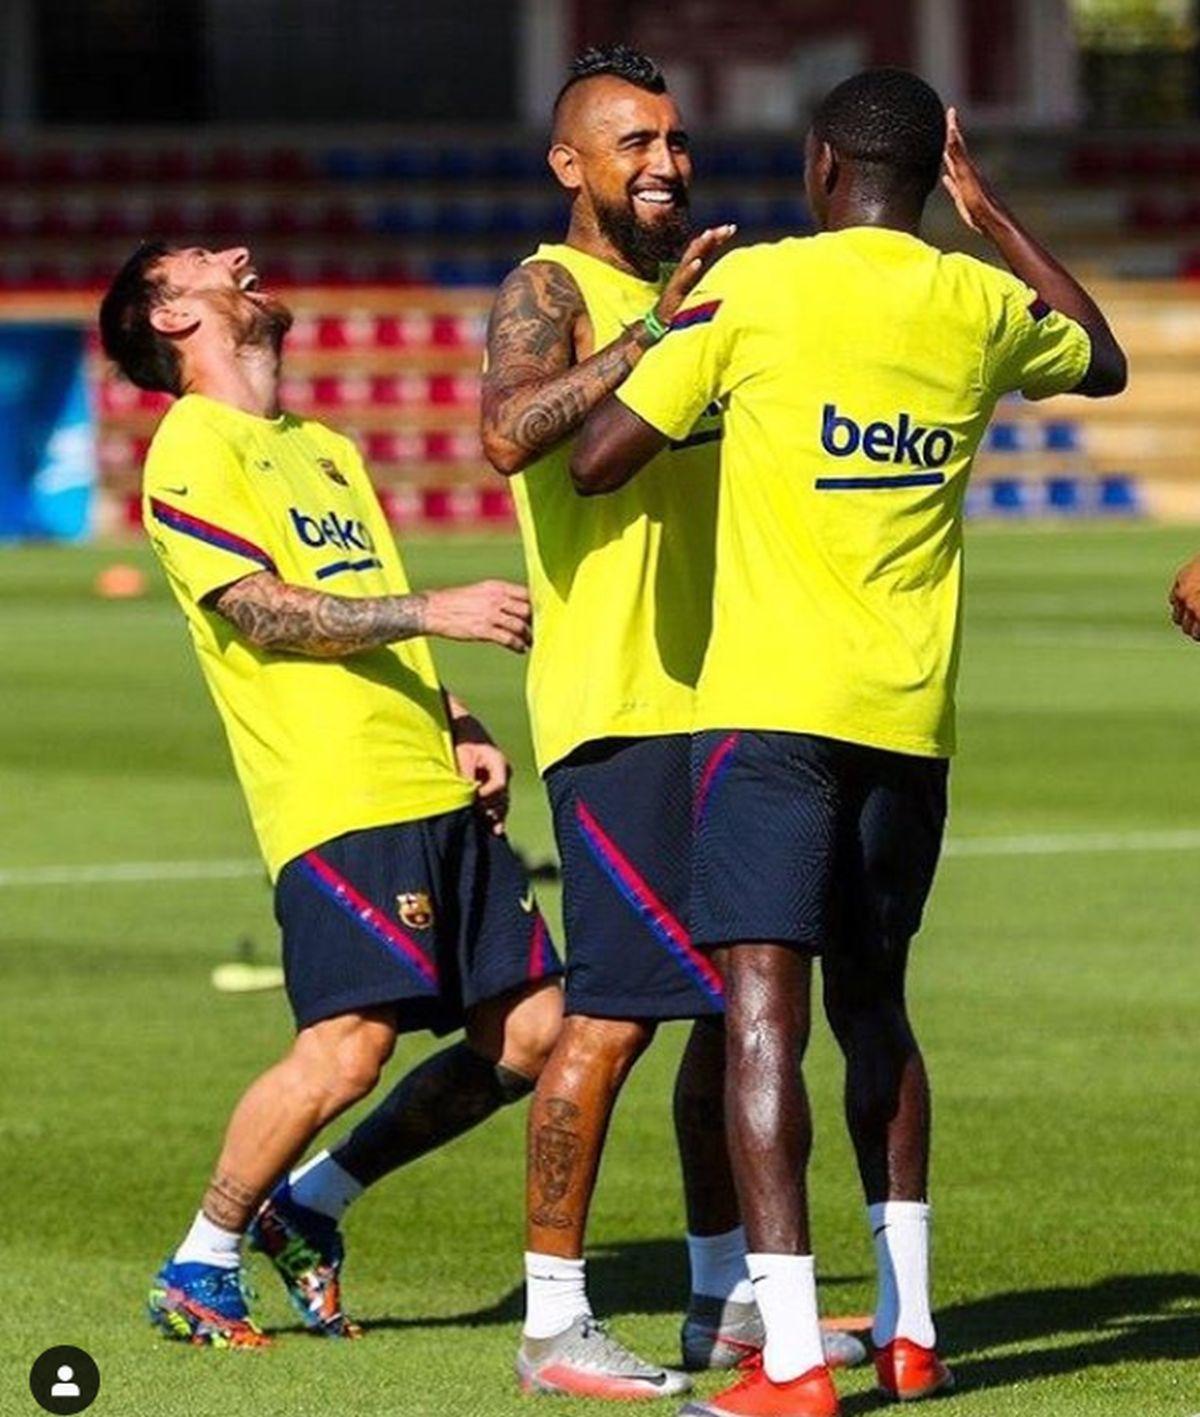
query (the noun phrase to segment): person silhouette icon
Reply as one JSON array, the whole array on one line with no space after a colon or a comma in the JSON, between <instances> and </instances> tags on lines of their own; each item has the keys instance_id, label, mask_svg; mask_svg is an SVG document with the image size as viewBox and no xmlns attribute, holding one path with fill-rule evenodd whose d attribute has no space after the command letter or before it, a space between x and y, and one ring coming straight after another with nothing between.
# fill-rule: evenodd
<instances>
[{"instance_id":1,"label":"person silhouette icon","mask_svg":"<svg viewBox=\"0 0 1200 1417\"><path fill-rule=\"evenodd\" d=\"M74 1371L70 1365L64 1364L57 1368L57 1382L52 1386L50 1394L53 1398L68 1397L78 1397L82 1396L80 1387L74 1380Z\"/></svg>"}]
</instances>

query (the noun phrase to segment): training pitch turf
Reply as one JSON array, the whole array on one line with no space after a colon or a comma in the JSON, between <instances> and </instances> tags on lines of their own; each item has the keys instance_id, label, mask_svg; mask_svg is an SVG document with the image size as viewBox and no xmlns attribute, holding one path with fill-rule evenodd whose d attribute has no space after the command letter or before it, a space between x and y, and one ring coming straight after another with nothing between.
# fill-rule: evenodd
<instances>
[{"instance_id":1,"label":"training pitch turf","mask_svg":"<svg viewBox=\"0 0 1200 1417\"><path fill-rule=\"evenodd\" d=\"M370 1329L361 1345L324 1344L296 1331L273 1276L255 1265L261 1317L281 1338L271 1353L199 1353L155 1338L141 1316L148 1279L196 1206L226 1115L240 1088L288 1042L283 995L218 996L208 978L248 937L264 960L275 957L270 903L222 739L173 604L141 551L25 549L0 555L0 621L5 677L0 725L0 1138L0 1307L0 1414L34 1413L27 1368L42 1348L70 1342L95 1355L104 1381L94 1412L130 1417L446 1414L491 1417L530 1411L510 1377L520 1310L522 1113L517 1110L378 1186L349 1217L348 1305ZM910 996L935 1083L936 1291L943 1345L961 1386L938 1410L973 1417L1185 1417L1200 1410L1200 1288L1196 1196L1200 1170L1196 1052L1200 821L1200 648L1181 640L1165 618L1167 582L1200 533L1107 527L1058 533L1033 529L976 530L970 539L960 758L953 774L950 844L915 959ZM669 1084L683 1032L672 1026L638 1069L618 1114L592 1220L591 1276L597 1306L645 1353L670 1361L686 1285L680 1196L669 1126ZM818 1134L811 1190L825 1313L863 1314L873 1302L869 1245L839 1112L838 1066L824 1026L817 1025L809 1066ZM533 861L548 859L552 845L524 729L519 663L495 649L439 647L443 676L490 724L519 764L512 834ZM520 572L516 546L496 540L413 544L409 564L421 584ZM95 572L116 558L151 570L146 599L104 602L90 592ZM867 1375L840 1379L850 1417L876 1408ZM391 1076L427 1048L420 1038L402 1043Z\"/></svg>"}]
</instances>

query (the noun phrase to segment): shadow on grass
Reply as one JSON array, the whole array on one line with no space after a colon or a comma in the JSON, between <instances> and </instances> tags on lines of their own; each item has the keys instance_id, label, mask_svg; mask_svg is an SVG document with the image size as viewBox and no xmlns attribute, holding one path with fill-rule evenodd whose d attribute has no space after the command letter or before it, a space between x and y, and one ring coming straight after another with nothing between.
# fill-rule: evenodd
<instances>
[{"instance_id":1,"label":"shadow on grass","mask_svg":"<svg viewBox=\"0 0 1200 1417\"><path fill-rule=\"evenodd\" d=\"M588 1292L599 1316L633 1313L682 1313L688 1297L688 1270L686 1246L682 1240L657 1239L595 1248L588 1251ZM445 1327L515 1325L523 1319L523 1285L517 1285L488 1307L452 1315L359 1316L365 1327L376 1330L435 1329ZM821 1286L825 1292L840 1285L863 1282L864 1275L822 1277ZM300 1326L290 1326L271 1330L276 1333L296 1331Z\"/></svg>"},{"instance_id":2,"label":"shadow on grass","mask_svg":"<svg viewBox=\"0 0 1200 1417\"><path fill-rule=\"evenodd\" d=\"M1087 1286L1068 1286L1007 1292L946 1307L937 1313L941 1350L953 1367L960 1393L1034 1382L1131 1362L1176 1361L1200 1359L1200 1274L1179 1273L1115 1276ZM589 1291L599 1315L682 1313L688 1289L686 1249L681 1241L661 1239L606 1247L589 1252ZM523 1316L523 1290L519 1284L489 1306L456 1314L362 1317L365 1328L383 1331L503 1325L517 1327ZM836 1311L837 1287L864 1282L863 1275L836 1275L821 1278L825 1312ZM844 1417L871 1412L885 1405L874 1393L852 1393L843 1398Z\"/></svg>"},{"instance_id":3,"label":"shadow on grass","mask_svg":"<svg viewBox=\"0 0 1200 1417\"><path fill-rule=\"evenodd\" d=\"M1124 1363L1163 1360L1193 1360L1200 1357L1200 1274L1181 1273L1115 1276L1089 1286L1054 1288L1006 1293L940 1310L937 1320L947 1356L1020 1344L1028 1345L1021 1352L962 1360L953 1365L961 1388L989 1388ZM1062 1335L1073 1339L1050 1348L1039 1345Z\"/></svg>"},{"instance_id":4,"label":"shadow on grass","mask_svg":"<svg viewBox=\"0 0 1200 1417\"><path fill-rule=\"evenodd\" d=\"M938 1310L939 1347L952 1365L960 1394L1052 1379L1131 1362L1190 1361L1200 1356L1200 1274L1177 1273L1113 1277L1088 1286L1035 1289L1003 1293ZM842 1398L843 1417L856 1417L887 1406L875 1393L857 1393ZM1020 1351L964 1359L955 1355L1011 1347ZM952 1411L952 1393L945 1404Z\"/></svg>"}]
</instances>

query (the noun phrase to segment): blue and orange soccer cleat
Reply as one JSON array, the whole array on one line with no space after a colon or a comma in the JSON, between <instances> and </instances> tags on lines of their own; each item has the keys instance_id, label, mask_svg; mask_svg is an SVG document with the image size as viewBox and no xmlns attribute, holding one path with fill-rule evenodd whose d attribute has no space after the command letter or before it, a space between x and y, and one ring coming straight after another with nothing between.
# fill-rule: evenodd
<instances>
[{"instance_id":1,"label":"blue and orange soccer cleat","mask_svg":"<svg viewBox=\"0 0 1200 1417\"><path fill-rule=\"evenodd\" d=\"M289 1299L310 1332L328 1337L352 1339L362 1336L362 1328L347 1318L341 1308L340 1273L344 1258L344 1244L335 1221L293 1200L289 1183L285 1179L263 1203L246 1234L249 1246L267 1257L285 1286Z\"/></svg>"},{"instance_id":2,"label":"blue and orange soccer cleat","mask_svg":"<svg viewBox=\"0 0 1200 1417\"><path fill-rule=\"evenodd\" d=\"M200 1346L219 1348L259 1348L269 1346L271 1341L249 1317L246 1293L239 1267L228 1268L195 1262L177 1263L169 1258L155 1277L148 1298L148 1315L152 1324L168 1337Z\"/></svg>"}]
</instances>

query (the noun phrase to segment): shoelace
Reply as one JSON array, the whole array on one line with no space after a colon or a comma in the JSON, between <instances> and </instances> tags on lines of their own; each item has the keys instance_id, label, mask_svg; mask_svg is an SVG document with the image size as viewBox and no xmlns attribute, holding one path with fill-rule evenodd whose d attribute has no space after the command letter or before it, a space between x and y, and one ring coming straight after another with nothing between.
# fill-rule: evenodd
<instances>
[{"instance_id":1,"label":"shoelace","mask_svg":"<svg viewBox=\"0 0 1200 1417\"><path fill-rule=\"evenodd\" d=\"M634 1375L644 1375L655 1372L610 1335L602 1322L591 1318L584 1318L581 1323L580 1336L584 1342L596 1342L603 1357L596 1359L609 1371Z\"/></svg>"}]
</instances>

